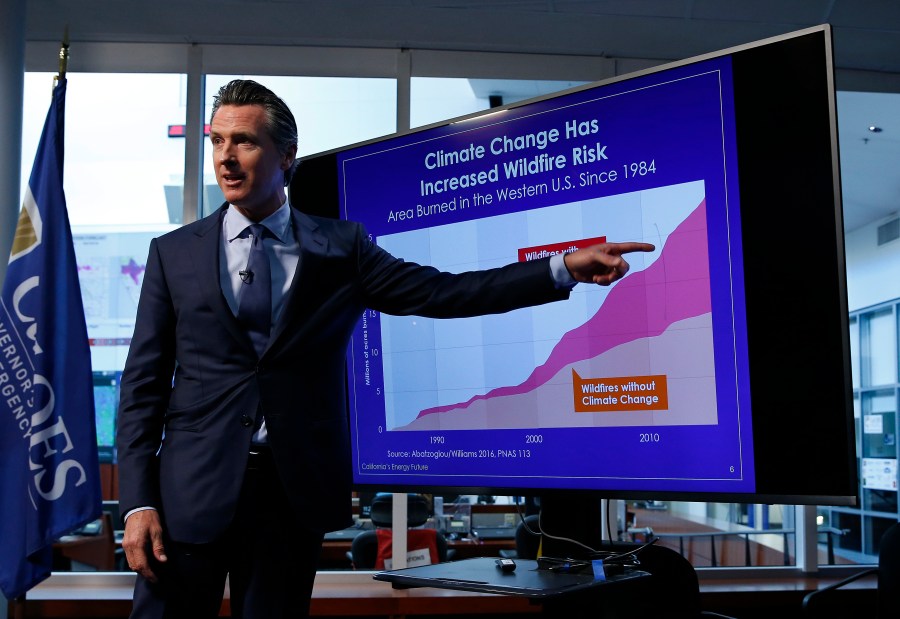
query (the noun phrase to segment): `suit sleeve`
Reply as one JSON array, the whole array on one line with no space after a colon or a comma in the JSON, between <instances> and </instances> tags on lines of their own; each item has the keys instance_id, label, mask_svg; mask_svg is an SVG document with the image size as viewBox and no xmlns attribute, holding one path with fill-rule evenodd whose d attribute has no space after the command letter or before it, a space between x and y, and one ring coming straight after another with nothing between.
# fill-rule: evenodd
<instances>
[{"instance_id":1,"label":"suit sleeve","mask_svg":"<svg viewBox=\"0 0 900 619\"><path fill-rule=\"evenodd\" d=\"M434 318L455 318L500 313L568 298L569 289L557 289L550 272L549 259L510 264L499 268L454 274L399 259L374 244L360 227L359 246L359 269L366 294L368 307L396 315L419 315Z\"/></svg>"},{"instance_id":2,"label":"suit sleeve","mask_svg":"<svg viewBox=\"0 0 900 619\"><path fill-rule=\"evenodd\" d=\"M120 500L123 514L136 507L147 506L160 507L157 454L162 439L164 416L167 408L175 363L175 313L167 285L156 239L151 242L137 313L135 329L122 378L117 436L119 464Z\"/></svg>"}]
</instances>

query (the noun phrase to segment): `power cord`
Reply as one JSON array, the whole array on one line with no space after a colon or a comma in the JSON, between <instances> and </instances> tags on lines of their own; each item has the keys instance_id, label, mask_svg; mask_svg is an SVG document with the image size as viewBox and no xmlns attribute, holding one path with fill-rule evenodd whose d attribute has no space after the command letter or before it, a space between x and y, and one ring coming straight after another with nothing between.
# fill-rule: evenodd
<instances>
[{"instance_id":1,"label":"power cord","mask_svg":"<svg viewBox=\"0 0 900 619\"><path fill-rule=\"evenodd\" d=\"M623 552L605 551L596 551L588 556L592 559L601 559L605 562L618 563L633 565L638 565L640 562L637 555L643 550L649 546L657 542L660 538L654 538L641 545L628 551Z\"/></svg>"},{"instance_id":2,"label":"power cord","mask_svg":"<svg viewBox=\"0 0 900 619\"><path fill-rule=\"evenodd\" d=\"M542 511L538 512L538 531L533 530L528 524L525 519L524 513L520 505L516 503L518 515L525 530L532 535L542 535L550 539L571 543L583 548L589 551L588 559L600 559L607 563L617 563L624 565L636 566L640 563L637 555L645 548L657 542L659 538L655 537L641 545L628 551L622 552L607 550L598 550L575 539L550 534L544 530L541 519ZM607 526L611 528L609 514L609 502L607 502ZM547 560L573 562L573 559L551 559ZM613 542L610 528L608 532L610 546Z\"/></svg>"}]
</instances>

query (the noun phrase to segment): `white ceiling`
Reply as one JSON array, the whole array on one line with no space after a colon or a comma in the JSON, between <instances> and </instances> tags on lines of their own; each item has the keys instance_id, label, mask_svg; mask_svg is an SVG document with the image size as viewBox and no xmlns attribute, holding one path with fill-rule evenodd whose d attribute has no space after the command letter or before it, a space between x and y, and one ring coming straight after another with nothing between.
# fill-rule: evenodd
<instances>
[{"instance_id":1,"label":"white ceiling","mask_svg":"<svg viewBox=\"0 0 900 619\"><path fill-rule=\"evenodd\" d=\"M57 41L67 25L72 42L212 43L333 47L396 48L580 55L663 61L678 60L823 23L833 25L838 89L849 91L840 93L838 106L846 230L852 230L900 211L900 3L892 0L271 0L156 0L148 3L129 0L28 0L26 6L26 41ZM879 134L867 131L870 124L883 128Z\"/></svg>"}]
</instances>

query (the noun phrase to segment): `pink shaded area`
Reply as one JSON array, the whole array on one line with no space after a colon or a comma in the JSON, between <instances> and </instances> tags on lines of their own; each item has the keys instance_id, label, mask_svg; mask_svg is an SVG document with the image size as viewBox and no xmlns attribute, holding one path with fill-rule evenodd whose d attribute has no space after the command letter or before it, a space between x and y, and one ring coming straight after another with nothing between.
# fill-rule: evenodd
<instances>
[{"instance_id":1,"label":"pink shaded area","mask_svg":"<svg viewBox=\"0 0 900 619\"><path fill-rule=\"evenodd\" d=\"M136 285L140 285L140 278L146 267L137 264L132 257L127 265L123 265L120 272L124 275L130 276Z\"/></svg>"},{"instance_id":2,"label":"pink shaded area","mask_svg":"<svg viewBox=\"0 0 900 619\"><path fill-rule=\"evenodd\" d=\"M543 364L537 367L525 381L518 385L495 388L486 394L476 396L463 403L433 407L421 411L417 417L466 408L475 401L527 393L546 383L564 368L578 362L595 357L619 345L643 338L658 336L675 322L711 312L705 200L670 234L658 259L646 269L628 276L616 284L594 316L582 325L564 335Z\"/></svg>"}]
</instances>

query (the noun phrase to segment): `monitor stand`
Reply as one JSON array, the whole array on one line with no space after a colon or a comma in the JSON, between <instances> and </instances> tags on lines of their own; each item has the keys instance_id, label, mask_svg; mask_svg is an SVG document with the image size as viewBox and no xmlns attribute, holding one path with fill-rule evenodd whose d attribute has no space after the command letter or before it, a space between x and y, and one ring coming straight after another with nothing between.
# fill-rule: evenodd
<instances>
[{"instance_id":1,"label":"monitor stand","mask_svg":"<svg viewBox=\"0 0 900 619\"><path fill-rule=\"evenodd\" d=\"M540 500L541 526L543 531L553 537L544 536L542 540L542 554L548 557L571 558L585 558L591 549L598 550L603 549L601 498L568 494L542 496ZM561 540L555 538L566 538L579 543Z\"/></svg>"}]
</instances>

